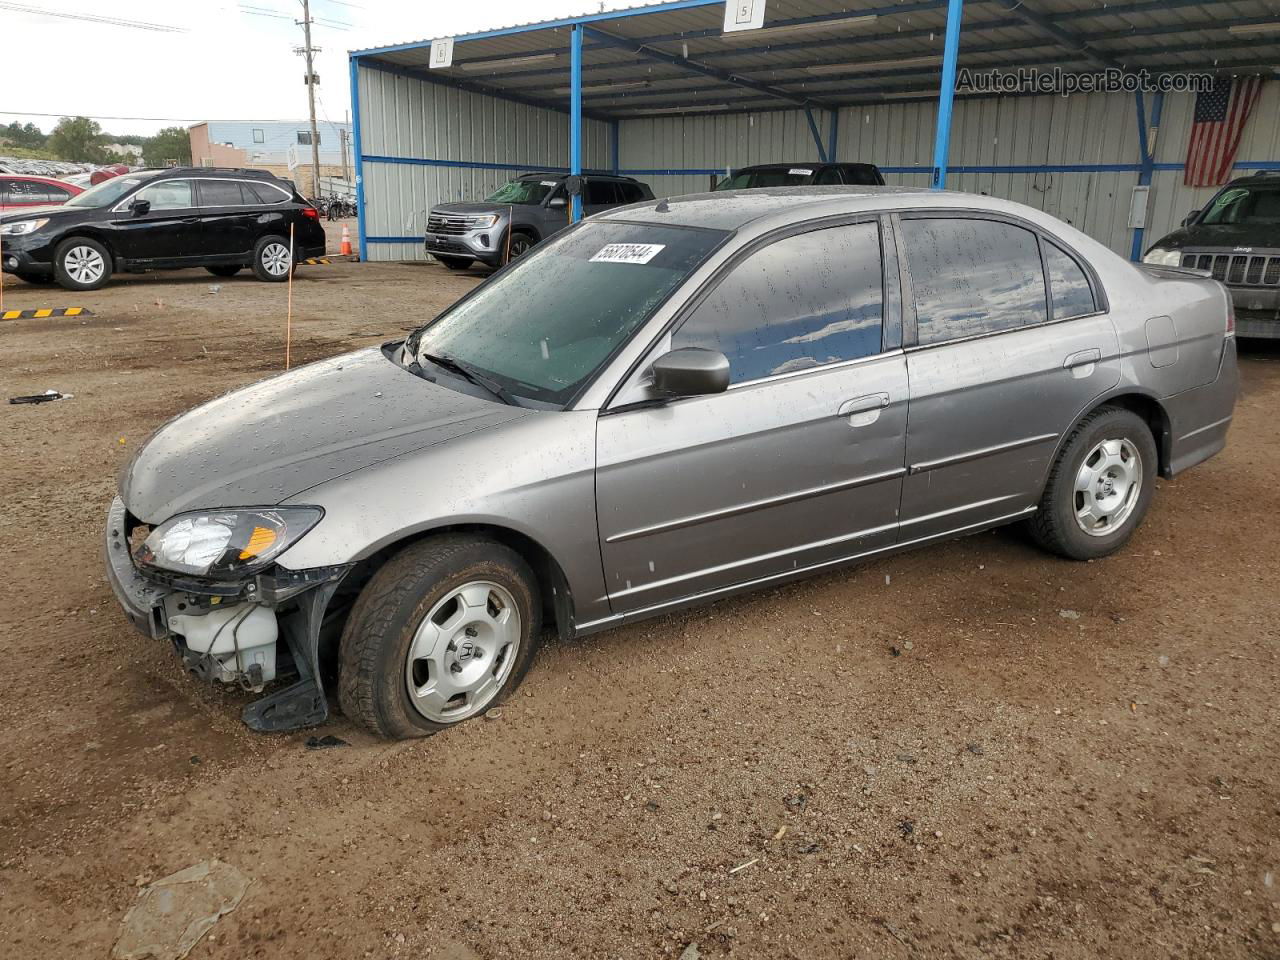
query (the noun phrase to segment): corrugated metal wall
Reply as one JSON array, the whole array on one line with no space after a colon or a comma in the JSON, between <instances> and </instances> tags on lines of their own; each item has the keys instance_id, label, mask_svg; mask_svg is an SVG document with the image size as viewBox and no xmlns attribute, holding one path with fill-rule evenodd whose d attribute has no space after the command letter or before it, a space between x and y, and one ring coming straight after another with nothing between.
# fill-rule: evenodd
<instances>
[{"instance_id":1,"label":"corrugated metal wall","mask_svg":"<svg viewBox=\"0 0 1280 960\"><path fill-rule=\"evenodd\" d=\"M425 259L420 238L424 231L426 211L435 203L483 198L511 178L518 170L411 162L420 161L509 165L522 171L569 166L569 119L567 115L468 92L362 66L358 73L362 155L389 159L362 162L367 238L405 238L395 242L369 242L366 255L373 260ZM589 120L584 122L583 159L585 166L606 166L609 155L609 125Z\"/></svg>"}]
</instances>

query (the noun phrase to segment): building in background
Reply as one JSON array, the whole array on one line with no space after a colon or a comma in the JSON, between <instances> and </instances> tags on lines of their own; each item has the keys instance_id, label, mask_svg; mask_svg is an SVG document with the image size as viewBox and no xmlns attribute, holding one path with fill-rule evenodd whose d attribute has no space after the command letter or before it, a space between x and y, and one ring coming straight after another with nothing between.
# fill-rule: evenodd
<instances>
[{"instance_id":1,"label":"building in background","mask_svg":"<svg viewBox=\"0 0 1280 960\"><path fill-rule=\"evenodd\" d=\"M140 163L143 155L143 149L141 145L133 144L110 143L106 145L105 149L119 156L124 158L131 163Z\"/></svg>"},{"instance_id":2,"label":"building in background","mask_svg":"<svg viewBox=\"0 0 1280 960\"><path fill-rule=\"evenodd\" d=\"M321 183L318 189L312 182L310 124L306 119L293 121L215 121L199 123L188 128L193 166L211 167L250 167L265 170L294 181L304 194L312 196L346 191L331 181L350 182L351 160L351 128L349 123L318 120Z\"/></svg>"}]
</instances>

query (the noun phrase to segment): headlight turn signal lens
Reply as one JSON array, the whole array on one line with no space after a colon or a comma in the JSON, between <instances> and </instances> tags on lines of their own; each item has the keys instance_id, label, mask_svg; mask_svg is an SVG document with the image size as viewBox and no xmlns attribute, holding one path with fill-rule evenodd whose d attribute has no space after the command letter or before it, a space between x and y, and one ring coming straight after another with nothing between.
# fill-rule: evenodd
<instances>
[{"instance_id":1,"label":"headlight turn signal lens","mask_svg":"<svg viewBox=\"0 0 1280 960\"><path fill-rule=\"evenodd\" d=\"M255 573L267 566L315 525L324 514L318 507L281 507L265 509L233 509L181 514L157 526L135 552L134 557L139 566L218 579L233 579Z\"/></svg>"}]
</instances>

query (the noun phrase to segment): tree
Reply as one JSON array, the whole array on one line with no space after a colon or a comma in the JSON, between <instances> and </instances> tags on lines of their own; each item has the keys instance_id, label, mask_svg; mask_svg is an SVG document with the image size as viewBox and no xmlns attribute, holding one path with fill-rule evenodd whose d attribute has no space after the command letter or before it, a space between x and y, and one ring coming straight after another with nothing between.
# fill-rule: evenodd
<instances>
[{"instance_id":1,"label":"tree","mask_svg":"<svg viewBox=\"0 0 1280 960\"><path fill-rule=\"evenodd\" d=\"M165 166L169 161L176 160L179 165L187 165L191 163L190 140L187 130L182 127L168 127L160 130L153 136L143 141L143 161L147 166L156 167Z\"/></svg>"},{"instance_id":2,"label":"tree","mask_svg":"<svg viewBox=\"0 0 1280 960\"><path fill-rule=\"evenodd\" d=\"M39 148L44 146L47 138L45 134L31 122L24 123L14 122L6 125L0 124L0 142L5 142L14 146L26 148Z\"/></svg>"},{"instance_id":3,"label":"tree","mask_svg":"<svg viewBox=\"0 0 1280 960\"><path fill-rule=\"evenodd\" d=\"M105 139L97 122L86 117L62 117L49 137L46 145L56 157L67 161L78 162L105 163L110 157L104 146Z\"/></svg>"}]
</instances>

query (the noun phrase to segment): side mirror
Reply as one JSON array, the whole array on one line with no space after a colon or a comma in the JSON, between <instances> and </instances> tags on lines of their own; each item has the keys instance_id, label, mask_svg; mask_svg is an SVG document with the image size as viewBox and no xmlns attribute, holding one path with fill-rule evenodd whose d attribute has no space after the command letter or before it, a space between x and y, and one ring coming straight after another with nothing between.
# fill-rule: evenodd
<instances>
[{"instance_id":1,"label":"side mirror","mask_svg":"<svg viewBox=\"0 0 1280 960\"><path fill-rule=\"evenodd\" d=\"M568 201L566 197L562 195L555 196L548 200L547 205L548 208L564 208L568 206Z\"/></svg>"},{"instance_id":2,"label":"side mirror","mask_svg":"<svg viewBox=\"0 0 1280 960\"><path fill-rule=\"evenodd\" d=\"M151 206L150 201L143 199L135 199L130 205L130 210L134 216L141 216L149 213Z\"/></svg>"},{"instance_id":3,"label":"side mirror","mask_svg":"<svg viewBox=\"0 0 1280 960\"><path fill-rule=\"evenodd\" d=\"M1201 211L1197 208L1190 211L1182 221L1181 225L1186 226L1196 218Z\"/></svg>"},{"instance_id":4,"label":"side mirror","mask_svg":"<svg viewBox=\"0 0 1280 960\"><path fill-rule=\"evenodd\" d=\"M658 358L652 366L654 389L673 396L693 396L720 393L728 388L730 380L730 364L724 354L714 350L693 347L674 350Z\"/></svg>"}]
</instances>

